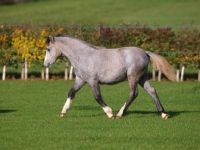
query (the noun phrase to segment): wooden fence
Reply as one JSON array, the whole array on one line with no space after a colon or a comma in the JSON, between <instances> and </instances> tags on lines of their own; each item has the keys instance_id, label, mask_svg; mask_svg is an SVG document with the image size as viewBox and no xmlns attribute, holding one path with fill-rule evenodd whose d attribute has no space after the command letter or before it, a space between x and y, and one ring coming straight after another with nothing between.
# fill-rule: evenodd
<instances>
[{"instance_id":1,"label":"wooden fence","mask_svg":"<svg viewBox=\"0 0 200 150\"><path fill-rule=\"evenodd\" d=\"M66 62L65 65L63 72L64 72L64 80L73 80L73 66L70 65L70 63ZM22 64L21 73L21 80L28 80L28 61L26 58L23 65ZM175 70L176 74L176 78L177 82L183 82L184 80L185 67L184 65L179 69L177 69ZM50 68L48 68L42 67L41 72L41 79L43 80L47 80L47 82L50 78L49 76ZM162 79L162 74L159 70L158 73L156 70L152 69L152 80L155 81L159 81L159 83ZM6 65L3 65L2 70L2 79L3 81L6 80ZM197 81L199 81L200 83L200 70L198 70L198 76Z\"/></svg>"}]
</instances>

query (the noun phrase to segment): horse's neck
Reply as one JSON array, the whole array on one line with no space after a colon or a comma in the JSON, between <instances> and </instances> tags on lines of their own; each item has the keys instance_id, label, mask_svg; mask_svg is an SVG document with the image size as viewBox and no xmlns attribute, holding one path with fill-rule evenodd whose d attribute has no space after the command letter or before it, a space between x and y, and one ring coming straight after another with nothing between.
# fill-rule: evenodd
<instances>
[{"instance_id":1,"label":"horse's neck","mask_svg":"<svg viewBox=\"0 0 200 150\"><path fill-rule=\"evenodd\" d=\"M90 53L92 51L96 51L91 49L93 48L88 47L88 46L81 43L77 43L79 42L75 43L74 43L69 46L63 45L62 47L63 55L64 55L68 58L71 63L73 67L77 68L80 63L80 57L87 56L87 53Z\"/></svg>"}]
</instances>

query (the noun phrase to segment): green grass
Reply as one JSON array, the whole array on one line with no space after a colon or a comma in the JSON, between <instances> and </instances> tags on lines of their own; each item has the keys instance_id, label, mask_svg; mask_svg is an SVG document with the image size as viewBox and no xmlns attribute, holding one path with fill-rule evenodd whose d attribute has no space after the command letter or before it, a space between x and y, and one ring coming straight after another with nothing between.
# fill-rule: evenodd
<instances>
[{"instance_id":1,"label":"green grass","mask_svg":"<svg viewBox=\"0 0 200 150\"><path fill-rule=\"evenodd\" d=\"M0 6L0 23L8 23L8 24L28 22L41 23L48 22L62 23L65 25L76 23L74 24L82 23L91 24L95 24L102 23L112 25L119 25L122 21L125 22L135 23L138 22L142 24L145 23L152 25L158 24L159 25L189 25L194 22L194 25L200 25L200 12L199 10L200 0L181 0L177 1L171 0L166 1L164 0L141 0L143 1L135 0L103 0L99 1L89 0L66 0L61 0L57 1L53 0L47 1L40 1L32 3L27 3L18 5L8 6Z\"/></svg>"},{"instance_id":2,"label":"green grass","mask_svg":"<svg viewBox=\"0 0 200 150\"><path fill-rule=\"evenodd\" d=\"M136 100L130 107L127 113L123 118L111 120L107 118L100 106L95 101L88 85L85 85L77 94L71 106L70 110L65 118L60 118L59 114L65 101L68 91L73 84L73 81L26 81L8 80L10 81L0 81L0 120L1 124L0 131L0 149L4 150L17 149L37 150L54 149L106 149L186 149L200 149L200 137L199 133L200 129L200 101L200 86L198 82L171 83L172 82L150 82L156 88L162 103L170 117L168 120L163 120L158 114L153 100L140 88L140 93ZM103 96L108 105L112 108L115 115L128 97L129 93L127 81L123 83L111 86L101 86Z\"/></svg>"}]
</instances>

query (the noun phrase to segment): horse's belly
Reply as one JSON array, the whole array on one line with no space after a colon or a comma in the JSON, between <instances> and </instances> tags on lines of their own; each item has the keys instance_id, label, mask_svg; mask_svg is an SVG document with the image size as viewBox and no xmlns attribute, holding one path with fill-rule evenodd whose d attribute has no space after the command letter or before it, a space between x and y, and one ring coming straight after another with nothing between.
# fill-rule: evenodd
<instances>
[{"instance_id":1,"label":"horse's belly","mask_svg":"<svg viewBox=\"0 0 200 150\"><path fill-rule=\"evenodd\" d=\"M101 74L99 77L99 82L102 84L114 84L125 80L127 77L126 73L125 73L122 71L118 72L114 71L113 72L109 72L104 74Z\"/></svg>"}]
</instances>

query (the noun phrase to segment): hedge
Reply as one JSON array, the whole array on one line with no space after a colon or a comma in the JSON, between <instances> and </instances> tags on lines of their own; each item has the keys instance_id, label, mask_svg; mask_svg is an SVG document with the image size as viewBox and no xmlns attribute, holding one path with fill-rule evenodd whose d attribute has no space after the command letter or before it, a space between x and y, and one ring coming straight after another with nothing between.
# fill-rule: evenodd
<instances>
[{"instance_id":1,"label":"hedge","mask_svg":"<svg viewBox=\"0 0 200 150\"><path fill-rule=\"evenodd\" d=\"M76 25L66 26L59 24L45 24L39 25L28 23L29 24L11 25L0 25L0 65L14 66L16 67L18 63L23 62L26 57L29 62L29 66L33 63L42 62L44 58L45 52L45 43L46 37L50 34L65 34L74 36L79 38L87 42L100 46L104 46L107 48L112 48L128 46L136 46L141 48L145 50L161 54L165 56L171 63L178 67L181 65L183 65L200 69L200 32L199 28L192 27L184 27L176 28L168 27L152 26L136 24L129 24L123 23L118 26L96 25L97 26L83 25Z\"/></svg>"}]
</instances>

